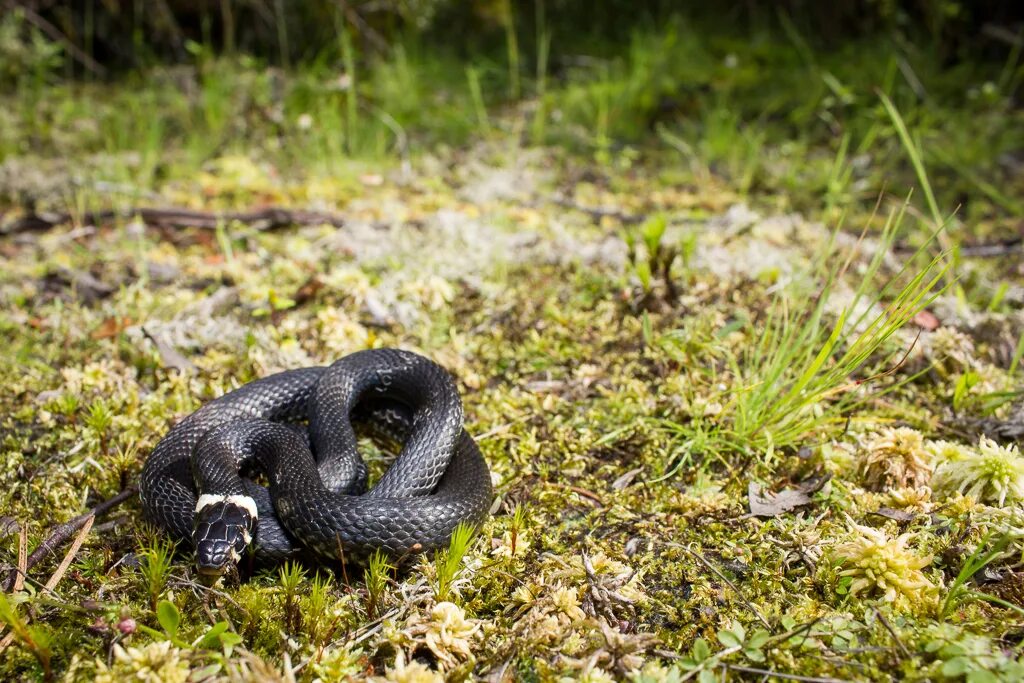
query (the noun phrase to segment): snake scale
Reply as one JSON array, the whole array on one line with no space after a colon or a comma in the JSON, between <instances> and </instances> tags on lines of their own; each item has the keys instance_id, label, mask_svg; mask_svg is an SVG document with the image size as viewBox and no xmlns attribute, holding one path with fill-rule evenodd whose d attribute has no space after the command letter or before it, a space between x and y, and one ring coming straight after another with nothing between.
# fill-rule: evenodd
<instances>
[{"instance_id":1,"label":"snake scale","mask_svg":"<svg viewBox=\"0 0 1024 683\"><path fill-rule=\"evenodd\" d=\"M477 522L486 515L493 497L488 468L474 440L463 428L463 407L453 380L446 370L421 355L397 349L373 349L350 354L329 366L294 369L258 379L209 402L171 428L148 457L140 476L139 489L144 514L174 537L194 544L199 573L218 576L233 565L249 549L259 561L278 561L307 551L323 557L362 557L378 548L396 557L446 545L454 528L462 521ZM357 451L356 424L403 444L395 460L374 487L367 491L367 467ZM262 474L268 485L256 483Z\"/></svg>"}]
</instances>

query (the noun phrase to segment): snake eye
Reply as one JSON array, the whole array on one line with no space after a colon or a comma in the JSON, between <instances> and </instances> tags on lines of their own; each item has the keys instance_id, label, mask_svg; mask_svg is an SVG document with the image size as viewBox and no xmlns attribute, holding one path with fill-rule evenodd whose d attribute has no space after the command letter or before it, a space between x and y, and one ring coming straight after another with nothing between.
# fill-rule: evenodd
<instances>
[{"instance_id":1,"label":"snake eye","mask_svg":"<svg viewBox=\"0 0 1024 683\"><path fill-rule=\"evenodd\" d=\"M224 499L202 505L197 511L193 538L196 548L197 568L200 574L211 576L219 576L237 562L252 539L252 530L254 526L254 518L247 506L237 504Z\"/></svg>"}]
</instances>

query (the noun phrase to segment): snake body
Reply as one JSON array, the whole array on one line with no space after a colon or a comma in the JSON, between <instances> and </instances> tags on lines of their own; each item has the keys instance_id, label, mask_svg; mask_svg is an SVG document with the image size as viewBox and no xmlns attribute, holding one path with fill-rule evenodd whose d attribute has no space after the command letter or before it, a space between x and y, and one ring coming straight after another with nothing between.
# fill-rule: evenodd
<instances>
[{"instance_id":1,"label":"snake body","mask_svg":"<svg viewBox=\"0 0 1024 683\"><path fill-rule=\"evenodd\" d=\"M378 548L396 557L445 545L459 522L477 522L487 513L492 497L489 470L473 438L463 429L463 409L455 384L446 370L420 355L396 349L375 349L350 354L329 366L294 369L251 382L208 403L170 429L149 456L140 475L139 490L144 514L175 538L194 542L200 573L220 574L249 547L259 560L276 561L307 551L326 557L361 557ZM367 469L358 452L354 423L403 443L398 456L374 487L367 492ZM253 481L256 474L265 475L268 487Z\"/></svg>"}]
</instances>

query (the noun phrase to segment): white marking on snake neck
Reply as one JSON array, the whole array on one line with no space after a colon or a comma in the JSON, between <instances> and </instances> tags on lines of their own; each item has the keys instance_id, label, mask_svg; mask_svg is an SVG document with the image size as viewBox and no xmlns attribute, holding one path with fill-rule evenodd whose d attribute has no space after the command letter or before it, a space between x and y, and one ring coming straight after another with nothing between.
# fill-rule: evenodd
<instances>
[{"instance_id":1,"label":"white marking on snake neck","mask_svg":"<svg viewBox=\"0 0 1024 683\"><path fill-rule=\"evenodd\" d=\"M204 508L224 501L224 496L211 494L203 494L198 498L194 512L198 513Z\"/></svg>"},{"instance_id":2,"label":"white marking on snake neck","mask_svg":"<svg viewBox=\"0 0 1024 683\"><path fill-rule=\"evenodd\" d=\"M258 519L258 511L254 499L248 496L240 495L234 495L224 496L216 494L202 494L197 501L195 510L196 514L206 507L223 502L229 504L245 509L253 520Z\"/></svg>"}]
</instances>

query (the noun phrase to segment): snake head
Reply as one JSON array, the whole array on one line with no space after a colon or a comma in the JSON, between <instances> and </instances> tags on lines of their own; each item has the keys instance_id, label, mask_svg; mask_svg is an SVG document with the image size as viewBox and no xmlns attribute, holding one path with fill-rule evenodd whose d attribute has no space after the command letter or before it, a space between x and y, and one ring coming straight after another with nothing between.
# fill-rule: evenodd
<instances>
[{"instance_id":1,"label":"snake head","mask_svg":"<svg viewBox=\"0 0 1024 683\"><path fill-rule=\"evenodd\" d=\"M227 496L203 494L197 502L193 539L196 549L197 568L200 575L208 577L218 577L237 563L245 549L251 542L257 518L257 510L254 500L247 496L232 495Z\"/></svg>"}]
</instances>

